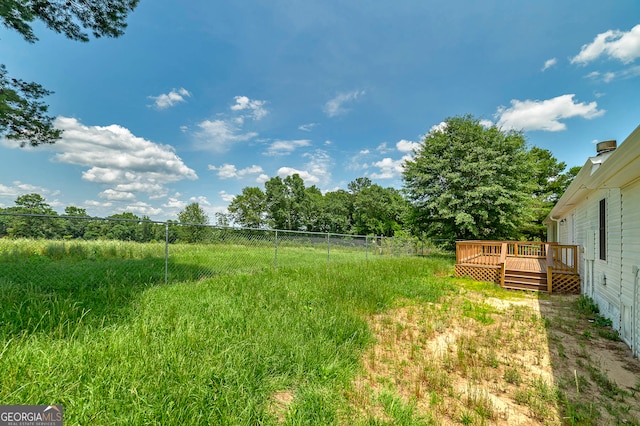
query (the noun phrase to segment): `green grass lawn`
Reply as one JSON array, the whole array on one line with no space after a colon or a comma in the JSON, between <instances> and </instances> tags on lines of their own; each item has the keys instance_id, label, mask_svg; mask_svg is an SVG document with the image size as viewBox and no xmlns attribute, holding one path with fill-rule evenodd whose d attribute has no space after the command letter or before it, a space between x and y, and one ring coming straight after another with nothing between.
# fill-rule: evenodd
<instances>
[{"instance_id":1,"label":"green grass lawn","mask_svg":"<svg viewBox=\"0 0 640 426\"><path fill-rule=\"evenodd\" d=\"M266 254L245 251L244 259L229 248L214 256L201 250L177 250L172 261L179 283L164 285L163 250L149 252L121 246L128 258L101 253L57 260L41 252L25 256L5 251L0 257L0 400L2 404L63 404L66 424L264 424L282 421L288 424L331 424L349 415L345 393L359 368L362 355L372 339L365 317L382 311L408 298L434 302L452 289L446 278L437 278L453 264L449 257L382 259L374 261L354 260L350 254L335 262L291 248L281 250L278 270L251 260ZM224 266L236 262L239 266L262 265L230 275ZM23 281L30 262L38 267L38 277ZM281 409L280 395L292 396L285 410Z\"/></svg>"}]
</instances>

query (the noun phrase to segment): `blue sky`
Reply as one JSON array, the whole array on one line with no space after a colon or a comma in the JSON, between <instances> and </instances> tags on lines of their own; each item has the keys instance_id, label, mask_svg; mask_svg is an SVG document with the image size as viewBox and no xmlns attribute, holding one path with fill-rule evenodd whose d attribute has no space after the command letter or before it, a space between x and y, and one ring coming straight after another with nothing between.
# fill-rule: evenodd
<instances>
[{"instance_id":1,"label":"blue sky","mask_svg":"<svg viewBox=\"0 0 640 426\"><path fill-rule=\"evenodd\" d=\"M401 165L424 135L448 117L469 114L507 129L523 129L529 144L548 149L568 166L581 165L595 152L594 141L616 139L621 143L640 123L640 4L637 0L601 1L429 1L239 0L234 2L143 0L130 17L124 37L76 43L35 24L38 42L30 44L6 28L0 28L0 62L6 65L10 75L39 83L56 93L46 98L57 126L65 130L63 139L54 145L24 149L9 141L0 141L0 206L11 206L18 195L38 191L59 213L68 205L83 207L98 217L126 211L160 220L173 219L189 202L199 202L213 219L244 186L260 186L272 176L299 173L306 183L327 191L343 188L356 177L366 176L382 186L402 187Z\"/></svg>"}]
</instances>

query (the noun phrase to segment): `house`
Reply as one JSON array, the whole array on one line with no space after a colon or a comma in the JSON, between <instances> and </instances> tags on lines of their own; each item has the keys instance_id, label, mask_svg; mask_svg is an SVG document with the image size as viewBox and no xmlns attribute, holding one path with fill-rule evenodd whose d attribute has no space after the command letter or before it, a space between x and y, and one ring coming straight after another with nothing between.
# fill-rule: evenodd
<instances>
[{"instance_id":1,"label":"house","mask_svg":"<svg viewBox=\"0 0 640 426\"><path fill-rule=\"evenodd\" d=\"M581 293L592 298L598 306L601 314L612 321L613 327L619 331L621 337L631 348L635 356L640 356L640 137L640 126L617 147L615 141L600 142L597 146L597 155L588 159L578 174L546 218L548 241L578 246L578 272L582 280Z\"/></svg>"}]
</instances>

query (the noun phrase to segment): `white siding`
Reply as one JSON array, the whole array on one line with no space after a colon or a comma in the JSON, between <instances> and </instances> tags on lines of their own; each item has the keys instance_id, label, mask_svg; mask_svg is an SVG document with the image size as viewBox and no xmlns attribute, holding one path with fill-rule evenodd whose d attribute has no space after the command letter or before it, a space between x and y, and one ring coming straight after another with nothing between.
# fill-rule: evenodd
<instances>
[{"instance_id":1,"label":"white siding","mask_svg":"<svg viewBox=\"0 0 640 426\"><path fill-rule=\"evenodd\" d=\"M588 219L587 208L580 208L575 210L574 217L574 225L576 230L575 235L575 243L578 247L578 271L581 277L582 287L583 292L593 298L593 244L588 243L589 236L593 239L592 225Z\"/></svg>"},{"instance_id":2,"label":"white siding","mask_svg":"<svg viewBox=\"0 0 640 426\"><path fill-rule=\"evenodd\" d=\"M593 298L597 304L602 314L612 320L614 328L620 329L621 262L621 194L619 189L597 190L583 201L566 220L569 224L572 214L575 227L573 238L576 244L583 249L580 251L594 250L594 253L582 253L579 257L579 270L584 283L582 289L583 293ZM606 260L599 260L599 235L598 231L599 221L599 204L601 199L606 199L607 222ZM568 229L561 239L563 243L570 244L571 233ZM588 262L589 257L595 259ZM591 242L587 239L595 239Z\"/></svg>"},{"instance_id":3,"label":"white siding","mask_svg":"<svg viewBox=\"0 0 640 426\"><path fill-rule=\"evenodd\" d=\"M622 199L622 286L620 295L621 303L621 338L630 345L636 356L640 355L640 311L640 296L638 270L640 266L640 181L621 189Z\"/></svg>"}]
</instances>

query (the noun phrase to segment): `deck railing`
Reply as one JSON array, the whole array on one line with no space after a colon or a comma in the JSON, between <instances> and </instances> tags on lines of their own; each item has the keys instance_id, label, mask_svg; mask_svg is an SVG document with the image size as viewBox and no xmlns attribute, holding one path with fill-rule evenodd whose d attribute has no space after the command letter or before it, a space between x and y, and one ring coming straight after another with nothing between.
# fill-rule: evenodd
<instances>
[{"instance_id":1,"label":"deck railing","mask_svg":"<svg viewBox=\"0 0 640 426\"><path fill-rule=\"evenodd\" d=\"M578 247L574 245L560 245L554 242L486 241L457 241L456 246L456 264L470 264L490 266L497 266L504 262L506 257L538 258L547 260L547 265L552 267L555 272L577 273L578 255Z\"/></svg>"},{"instance_id":2,"label":"deck railing","mask_svg":"<svg viewBox=\"0 0 640 426\"><path fill-rule=\"evenodd\" d=\"M500 260L502 243L495 241L458 241L456 244L456 263L476 263L486 265L497 266Z\"/></svg>"},{"instance_id":3,"label":"deck railing","mask_svg":"<svg viewBox=\"0 0 640 426\"><path fill-rule=\"evenodd\" d=\"M546 249L547 243L541 242L507 242L507 247L508 251L507 256L520 257L546 258Z\"/></svg>"},{"instance_id":4,"label":"deck railing","mask_svg":"<svg viewBox=\"0 0 640 426\"><path fill-rule=\"evenodd\" d=\"M571 245L552 245L551 247L553 262L552 266L554 271L563 272L577 273L578 259L578 253L577 246Z\"/></svg>"}]
</instances>

